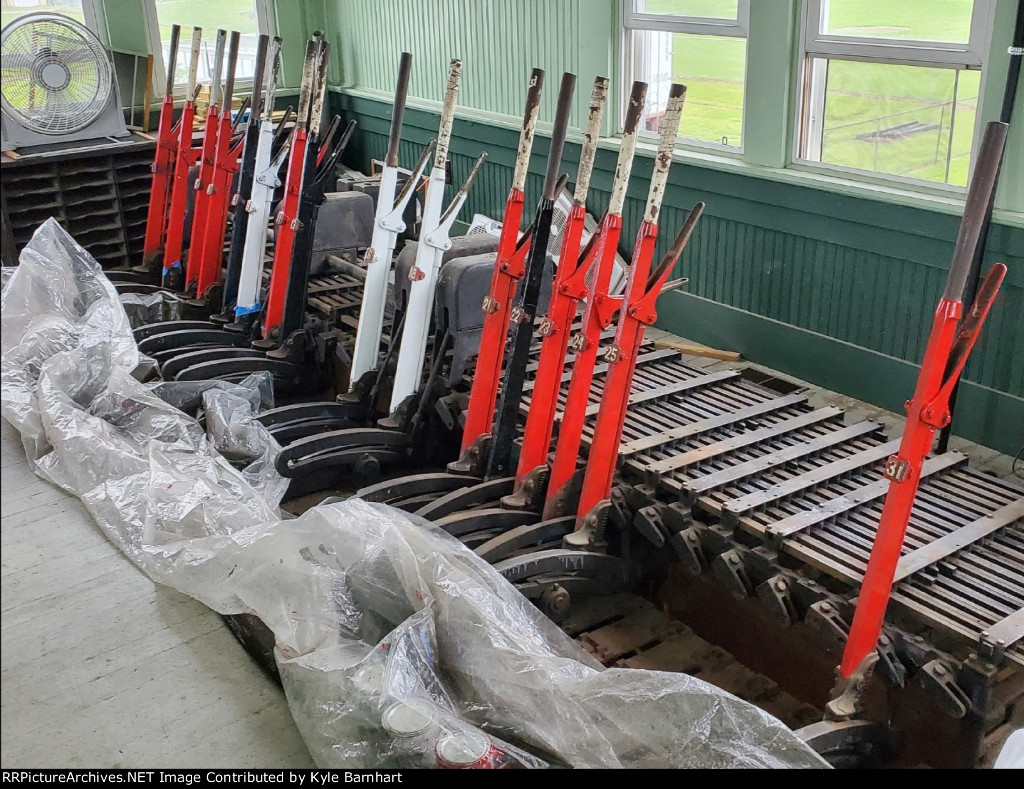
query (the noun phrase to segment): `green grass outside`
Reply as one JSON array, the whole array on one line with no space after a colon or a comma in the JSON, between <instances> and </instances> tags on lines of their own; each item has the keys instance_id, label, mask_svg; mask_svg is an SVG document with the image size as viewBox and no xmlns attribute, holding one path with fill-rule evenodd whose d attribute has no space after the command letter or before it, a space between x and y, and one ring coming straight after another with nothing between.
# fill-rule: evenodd
<instances>
[{"instance_id":1,"label":"green grass outside","mask_svg":"<svg viewBox=\"0 0 1024 789\"><path fill-rule=\"evenodd\" d=\"M945 182L954 70L835 61L830 65L823 162L934 181ZM683 136L701 140L739 145L742 124L745 47L741 40L684 34L673 35L673 78L688 85L681 129ZM963 40L968 30L971 0L935 0L895 3L890 0L830 0L829 31L845 35L878 33L896 39ZM966 185L980 77L979 71L961 72L950 162L950 184ZM645 0L645 12L735 18L736 0ZM927 124L940 123L941 129L918 133L899 141L879 143L857 139L857 135L911 120ZM933 105L947 103L944 110Z\"/></svg>"},{"instance_id":2,"label":"green grass outside","mask_svg":"<svg viewBox=\"0 0 1024 789\"><path fill-rule=\"evenodd\" d=\"M192 28L197 26L202 28L204 38L215 36L217 29L236 30L243 32L255 32L256 24L253 0L217 0L213 2L206 0L158 0L156 6L162 41L170 40L171 25L178 24L182 27L182 40L190 38Z\"/></svg>"},{"instance_id":3,"label":"green grass outside","mask_svg":"<svg viewBox=\"0 0 1024 789\"><path fill-rule=\"evenodd\" d=\"M47 12L56 13L70 17L84 24L84 15L79 4L69 5L42 2L34 7L8 8L4 7L0 12L0 27L5 26L11 21L27 13L40 12Z\"/></svg>"}]
</instances>

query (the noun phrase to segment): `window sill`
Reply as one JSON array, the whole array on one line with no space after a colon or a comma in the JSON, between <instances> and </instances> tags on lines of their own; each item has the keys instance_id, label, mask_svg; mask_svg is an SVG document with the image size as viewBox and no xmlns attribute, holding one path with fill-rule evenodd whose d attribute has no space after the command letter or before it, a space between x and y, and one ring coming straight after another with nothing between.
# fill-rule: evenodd
<instances>
[{"instance_id":1,"label":"window sill","mask_svg":"<svg viewBox=\"0 0 1024 789\"><path fill-rule=\"evenodd\" d=\"M966 195L936 193L925 189L921 190L843 177L832 173L815 172L812 165L794 165L785 169L747 163L738 158L701 151L677 148L672 161L683 164L816 189L842 195L960 216L963 212ZM1024 229L1024 212L996 209L993 213L993 221L999 224ZM641 139L636 146L638 151L653 155L657 147ZM618 149L617 138L601 139L600 148Z\"/></svg>"}]
</instances>

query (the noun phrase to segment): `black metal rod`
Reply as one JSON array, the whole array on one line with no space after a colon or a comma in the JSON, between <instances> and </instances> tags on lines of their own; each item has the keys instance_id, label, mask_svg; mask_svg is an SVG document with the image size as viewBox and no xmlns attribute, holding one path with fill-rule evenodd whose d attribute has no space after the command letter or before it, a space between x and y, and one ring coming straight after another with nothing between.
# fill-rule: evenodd
<instances>
[{"instance_id":1,"label":"black metal rod","mask_svg":"<svg viewBox=\"0 0 1024 789\"><path fill-rule=\"evenodd\" d=\"M555 201L560 187L564 189L560 168L576 79L574 75L566 73L561 83L548 157L543 194L538 206L526 262L525 278L520 284L515 307L510 317L510 329L511 351L507 356L502 390L491 433L492 437L485 470L485 480L509 474L512 447L517 425L534 330L534 321L545 271Z\"/></svg>"},{"instance_id":2,"label":"black metal rod","mask_svg":"<svg viewBox=\"0 0 1024 789\"><path fill-rule=\"evenodd\" d=\"M992 122L987 124L978 155L967 196L946 284L942 297L947 300L963 301L965 288L972 265L977 255L983 252L980 242L990 217L990 206L995 190L1007 133L1007 123Z\"/></svg>"},{"instance_id":3,"label":"black metal rod","mask_svg":"<svg viewBox=\"0 0 1024 789\"><path fill-rule=\"evenodd\" d=\"M167 64L167 70L166 95L173 96L174 91L177 60L177 55L179 44L180 32L181 28L178 24L172 25L169 53Z\"/></svg>"},{"instance_id":4,"label":"black metal rod","mask_svg":"<svg viewBox=\"0 0 1024 789\"><path fill-rule=\"evenodd\" d=\"M1020 52L1024 46L1024 0L1018 0L1017 11L1001 111L999 121L1009 125L1012 115L1012 109L1018 89L1021 64L1024 57ZM969 305L973 302L976 296L982 268L991 216L994 209L995 187L989 197L987 209L966 281L964 293L964 302ZM961 379L959 375L949 397L948 406L951 420L940 430L936 448L938 453L945 453L948 449Z\"/></svg>"},{"instance_id":5,"label":"black metal rod","mask_svg":"<svg viewBox=\"0 0 1024 789\"><path fill-rule=\"evenodd\" d=\"M262 97L263 81L265 77L265 73L266 61L269 47L270 37L266 35L260 35L258 41L254 74L253 79L253 88L250 99L250 115L258 118Z\"/></svg>"},{"instance_id":6,"label":"black metal rod","mask_svg":"<svg viewBox=\"0 0 1024 789\"><path fill-rule=\"evenodd\" d=\"M222 112L226 112L230 113L235 81L240 35L239 31L231 31L229 41L227 70L226 75L223 99L221 105Z\"/></svg>"},{"instance_id":7,"label":"black metal rod","mask_svg":"<svg viewBox=\"0 0 1024 789\"><path fill-rule=\"evenodd\" d=\"M391 124L389 132L388 147L385 159L386 166L398 167L398 161L399 147L404 114L409 86L411 73L412 57L411 53L403 52L400 59L399 73L392 113Z\"/></svg>"},{"instance_id":8,"label":"black metal rod","mask_svg":"<svg viewBox=\"0 0 1024 789\"><path fill-rule=\"evenodd\" d=\"M542 192L544 199L553 200L557 197L555 189L560 173L560 168L576 80L576 76L566 72L563 76L557 101L556 114L548 156L546 173Z\"/></svg>"}]
</instances>

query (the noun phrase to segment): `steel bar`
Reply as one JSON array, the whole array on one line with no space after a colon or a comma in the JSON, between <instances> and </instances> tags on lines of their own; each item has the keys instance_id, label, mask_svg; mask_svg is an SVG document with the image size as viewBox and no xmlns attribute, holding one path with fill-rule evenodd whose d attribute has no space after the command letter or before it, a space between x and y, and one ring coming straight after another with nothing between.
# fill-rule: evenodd
<instances>
[{"instance_id":1,"label":"steel bar","mask_svg":"<svg viewBox=\"0 0 1024 789\"><path fill-rule=\"evenodd\" d=\"M193 187L190 171L199 158L203 147L194 145L193 134L198 69L201 50L202 29L196 26L193 30L192 46L185 98L178 124L178 136L168 210L167 227L164 242L161 280L166 286L176 289L178 279L182 285L184 277L180 267L184 241L188 191Z\"/></svg>"},{"instance_id":2,"label":"steel bar","mask_svg":"<svg viewBox=\"0 0 1024 789\"><path fill-rule=\"evenodd\" d=\"M944 291L937 308L914 394L908 405L908 417L899 452L886 462L886 475L890 484L876 542L860 594L840 668L840 675L847 680L874 649L880 632L907 525L925 458L932 447L935 431L949 422L949 395L976 339L1007 268L999 264L993 267L959 333L957 329L962 313L961 297L986 219L986 210L995 187L1005 145L1007 124L994 122L987 125L970 185Z\"/></svg>"},{"instance_id":3,"label":"steel bar","mask_svg":"<svg viewBox=\"0 0 1024 789\"><path fill-rule=\"evenodd\" d=\"M608 209L602 221L590 283L587 282L587 272L578 270L566 287L580 298L587 297L581 332L569 341L569 347L576 353L565 407L562 413L547 489L544 514L546 519L555 517L559 499L576 470L579 451L579 444L598 351L598 336L612 324L614 301L608 294L612 270L615 263L621 231L623 209L635 152L640 120L646 100L647 84L639 81L632 84Z\"/></svg>"},{"instance_id":4,"label":"steel bar","mask_svg":"<svg viewBox=\"0 0 1024 789\"><path fill-rule=\"evenodd\" d=\"M561 80L541 196L533 223L535 228L527 255L524 274L514 308L509 315L510 328L508 341L511 346L500 397L492 428L492 436L484 475L485 479L509 475L513 439L518 421L518 411L522 396L526 367L534 333L534 324L541 287L543 281L555 201L558 195L559 174L576 81L575 74L565 73Z\"/></svg>"}]
</instances>

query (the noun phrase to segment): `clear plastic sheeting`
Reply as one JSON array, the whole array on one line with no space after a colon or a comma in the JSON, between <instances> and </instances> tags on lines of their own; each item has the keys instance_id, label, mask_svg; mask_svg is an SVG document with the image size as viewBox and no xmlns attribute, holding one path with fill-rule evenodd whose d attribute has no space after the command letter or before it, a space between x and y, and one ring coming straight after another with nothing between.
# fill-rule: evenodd
<instances>
[{"instance_id":1,"label":"clear plastic sheeting","mask_svg":"<svg viewBox=\"0 0 1024 789\"><path fill-rule=\"evenodd\" d=\"M281 446L256 418L259 412L274 407L273 378L269 370L251 374L237 384L219 381L204 390L202 407L207 435L218 452L240 470L246 481L273 507L278 507L287 491L289 482L276 471L276 462Z\"/></svg>"},{"instance_id":2,"label":"clear plastic sheeting","mask_svg":"<svg viewBox=\"0 0 1024 789\"><path fill-rule=\"evenodd\" d=\"M141 293L120 293L119 298L130 321L130 325L134 328L151 323L182 319L184 302L180 296L164 291Z\"/></svg>"},{"instance_id":3,"label":"clear plastic sheeting","mask_svg":"<svg viewBox=\"0 0 1024 789\"><path fill-rule=\"evenodd\" d=\"M39 229L3 296L3 415L20 429L41 473L80 498L108 536L153 580L189 594L222 614L252 614L274 635L276 663L293 716L318 765L337 768L437 767L820 768L828 766L792 730L760 709L689 675L604 668L462 543L423 520L387 506L354 499L322 504L288 520L244 471L274 451L251 417L264 403L260 381L204 388L200 393L148 387L132 375L137 359L124 310L99 268L53 221ZM208 430L165 398L200 398Z\"/></svg>"}]
</instances>

